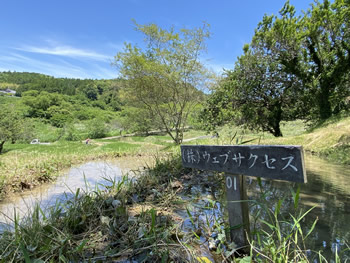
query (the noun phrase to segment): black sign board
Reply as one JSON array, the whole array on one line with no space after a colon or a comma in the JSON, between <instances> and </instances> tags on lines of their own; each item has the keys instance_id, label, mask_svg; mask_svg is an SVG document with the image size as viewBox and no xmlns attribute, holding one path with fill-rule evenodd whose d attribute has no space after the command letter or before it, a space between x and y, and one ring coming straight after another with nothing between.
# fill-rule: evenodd
<instances>
[{"instance_id":1,"label":"black sign board","mask_svg":"<svg viewBox=\"0 0 350 263\"><path fill-rule=\"evenodd\" d=\"M181 145L182 161L184 167L194 168L202 170L212 170L226 173L226 184L227 208L229 217L231 240L235 242L237 247L248 248L247 235L249 232L249 214L247 202L247 197L245 185L244 175L296 182L307 183L302 146L252 145L219 146L209 145Z\"/></svg>"},{"instance_id":2,"label":"black sign board","mask_svg":"<svg viewBox=\"0 0 350 263\"><path fill-rule=\"evenodd\" d=\"M181 145L182 157L182 162L184 167L196 168L203 170L211 170L233 174L247 175L251 176L305 183L307 182L303 158L303 152L301 146L252 145L244 146L240 145L234 146L191 145Z\"/></svg>"}]
</instances>

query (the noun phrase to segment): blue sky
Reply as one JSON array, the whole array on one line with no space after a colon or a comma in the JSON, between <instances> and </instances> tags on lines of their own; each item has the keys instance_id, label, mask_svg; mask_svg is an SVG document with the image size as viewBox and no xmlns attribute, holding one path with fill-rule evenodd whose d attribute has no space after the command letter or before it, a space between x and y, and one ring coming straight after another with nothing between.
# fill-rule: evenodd
<instances>
[{"instance_id":1,"label":"blue sky","mask_svg":"<svg viewBox=\"0 0 350 263\"><path fill-rule=\"evenodd\" d=\"M257 24L262 18L264 14L277 14L284 4L285 0L170 0L94 0L1 0L0 7L0 71L37 72L57 77L105 79L118 77L117 69L111 66L115 54L122 49L125 42L142 45L142 35L134 30L133 18L140 24L155 23L162 27L190 28L201 26L203 21L210 23L212 36L207 42L208 52L202 57L206 65L219 73L224 68L232 68L236 59L242 52L243 45L250 42ZM308 8L312 0L290 0L298 12Z\"/></svg>"}]
</instances>

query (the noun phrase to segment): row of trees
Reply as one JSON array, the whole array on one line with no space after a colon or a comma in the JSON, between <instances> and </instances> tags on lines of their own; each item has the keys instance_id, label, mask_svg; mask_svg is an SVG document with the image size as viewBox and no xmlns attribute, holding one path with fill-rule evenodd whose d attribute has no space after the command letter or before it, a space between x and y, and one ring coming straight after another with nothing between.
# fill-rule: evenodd
<instances>
[{"instance_id":1,"label":"row of trees","mask_svg":"<svg viewBox=\"0 0 350 263\"><path fill-rule=\"evenodd\" d=\"M244 54L238 58L233 70L227 71L225 76L210 99L202 117L205 122L210 123L212 128L227 121L233 121L251 128L270 132L276 136L282 136L280 128L280 121L300 118L310 121L324 121L333 115L349 108L347 101L350 94L349 84L350 62L350 1L336 0L332 3L326 0L322 3L316 1L303 15L297 16L294 7L287 2L281 10L279 16L265 16L258 26L251 43L244 46ZM211 122L215 117L215 122Z\"/></svg>"}]
</instances>

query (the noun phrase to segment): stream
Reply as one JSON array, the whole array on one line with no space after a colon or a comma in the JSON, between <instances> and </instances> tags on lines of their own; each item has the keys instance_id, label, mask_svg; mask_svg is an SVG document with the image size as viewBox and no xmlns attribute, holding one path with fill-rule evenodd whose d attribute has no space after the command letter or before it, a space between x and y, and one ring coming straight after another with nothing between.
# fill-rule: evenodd
<instances>
[{"instance_id":1,"label":"stream","mask_svg":"<svg viewBox=\"0 0 350 263\"><path fill-rule=\"evenodd\" d=\"M318 219L316 226L306 241L306 247L316 252L321 251L327 260L334 260L336 251L338 254L350 246L350 171L349 166L336 165L311 155L306 155L305 159L308 183L301 185L299 207L305 212L310 209L313 208L308 214L302 222L304 226L304 236L311 227L314 221ZM284 198L286 193L290 192L291 183L287 182L267 180L263 182L264 189L269 189L270 193L271 202L276 203L278 199ZM248 189L248 195L250 199L258 198L258 188L256 180L251 180ZM285 207L281 207L288 212L292 210L294 204L291 202L285 202ZM349 250L343 254L343 260L350 260L350 252ZM293 188L296 189L296 184Z\"/></svg>"},{"instance_id":2,"label":"stream","mask_svg":"<svg viewBox=\"0 0 350 263\"><path fill-rule=\"evenodd\" d=\"M301 185L299 206L305 211L314 207L303 222L303 225L310 226L318 218L318 223L306 243L307 247L314 251L321 251L328 260L334 259L335 253L346 249L350 241L350 170L348 166L335 165L314 156L306 155L307 183ZM42 209L52 206L61 201L72 197L78 188L88 192L109 182L103 178L112 178L119 181L122 176L131 170L143 169L151 158L131 157L125 157L107 162L89 162L77 167L71 168L68 173L58 178L55 183L38 187L34 190L25 192L12 197L0 204L0 230L12 226L14 211L21 217L28 215L34 204L39 202ZM291 183L273 180L263 180L264 189L270 193L268 197L272 203L285 196L290 196L290 188L297 185ZM203 200L207 197L210 191L193 185L191 191L189 191L188 198L192 198L196 194L199 206L203 204ZM249 199L259 199L259 187L256 179L247 177ZM285 202L282 209L288 212L291 208L292 202ZM342 259L350 259L350 251L346 251ZM187 218L187 213L183 212L183 217ZM219 210L212 210L215 214ZM213 198L217 198L215 192ZM223 191L216 190L222 194Z\"/></svg>"},{"instance_id":3,"label":"stream","mask_svg":"<svg viewBox=\"0 0 350 263\"><path fill-rule=\"evenodd\" d=\"M35 204L39 204L43 211L48 208L53 206L74 196L78 188L82 191L89 191L93 190L97 187L102 188L111 184L111 180L120 181L125 174L133 175L132 171L143 170L152 160L148 157L125 157L108 161L88 162L80 166L71 168L68 172L58 178L54 183L41 185L32 190L10 196L4 202L0 203L0 231L6 228L13 226L15 212L18 218L24 218L32 213Z\"/></svg>"}]
</instances>

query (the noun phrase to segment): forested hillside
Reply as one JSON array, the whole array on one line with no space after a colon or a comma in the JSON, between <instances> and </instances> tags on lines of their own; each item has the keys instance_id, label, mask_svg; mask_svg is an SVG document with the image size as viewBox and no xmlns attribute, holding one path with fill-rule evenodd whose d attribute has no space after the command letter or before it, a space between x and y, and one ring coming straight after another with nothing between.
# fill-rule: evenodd
<instances>
[{"instance_id":1,"label":"forested hillside","mask_svg":"<svg viewBox=\"0 0 350 263\"><path fill-rule=\"evenodd\" d=\"M119 132L122 127L122 105L119 94L122 87L122 81L117 79L111 80L86 80L62 78L56 78L42 74L32 73L2 72L0 75L0 86L2 90L9 88L16 91L15 97L8 96L2 93L0 98L1 116L1 142L8 141L30 141L30 138L34 138L38 137L42 140L53 141L60 139L73 140L79 140L89 137L96 138L105 136L111 132ZM12 121L16 119L21 119L18 121Z\"/></svg>"},{"instance_id":2,"label":"forested hillside","mask_svg":"<svg viewBox=\"0 0 350 263\"><path fill-rule=\"evenodd\" d=\"M0 126L1 142L8 141L24 141L29 142L31 138L39 137L40 140L53 141L61 139L72 140L80 140L89 138L98 138L110 135L118 135L124 132L141 132L146 133L153 130L162 128L156 120L144 109L130 102L130 95L125 94L126 81L121 79L102 80L58 78L36 73L0 72L0 90L12 89L16 91L15 96L10 96L0 92L0 105L2 122ZM21 121L11 122L14 116Z\"/></svg>"}]
</instances>

